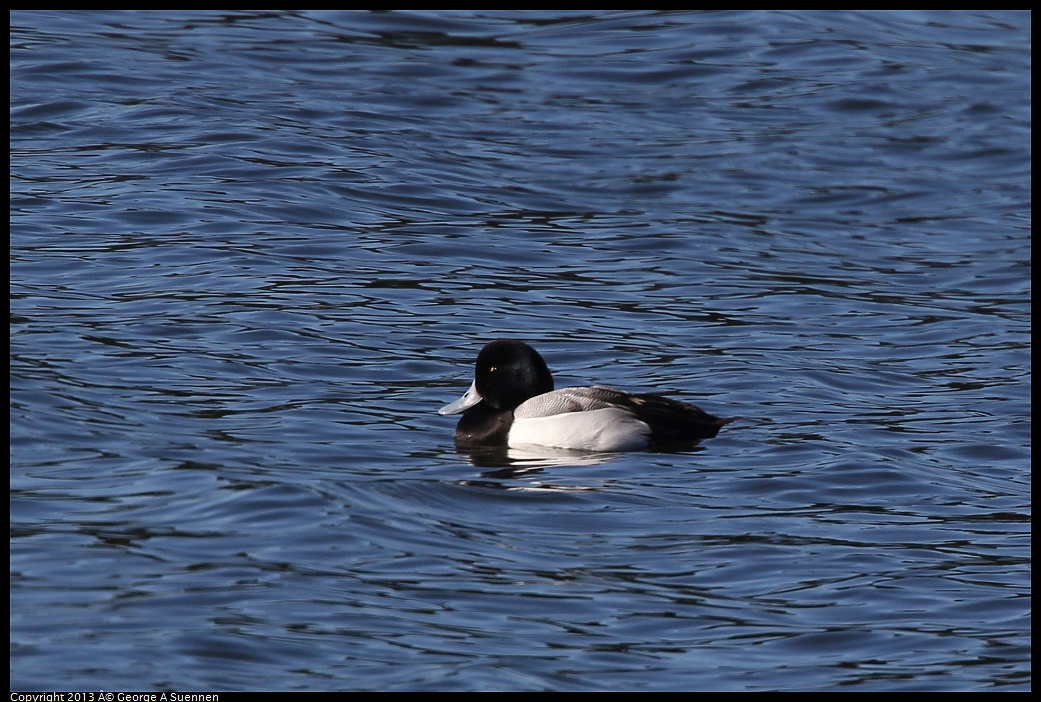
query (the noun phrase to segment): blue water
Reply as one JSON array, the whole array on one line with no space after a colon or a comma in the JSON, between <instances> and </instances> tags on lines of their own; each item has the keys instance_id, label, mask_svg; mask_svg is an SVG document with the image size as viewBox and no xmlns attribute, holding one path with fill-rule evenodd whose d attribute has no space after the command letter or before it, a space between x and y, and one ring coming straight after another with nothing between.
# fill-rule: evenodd
<instances>
[{"instance_id":1,"label":"blue water","mask_svg":"<svg viewBox=\"0 0 1041 702\"><path fill-rule=\"evenodd\" d=\"M1030 690L1030 449L1031 15L1027 12L38 12L11 12L11 689L21 690ZM598 383L669 394L738 421L692 451L581 456L481 456L454 450L453 421L435 412L466 389L479 347L500 336L521 337L543 352L560 385Z\"/></svg>"}]
</instances>

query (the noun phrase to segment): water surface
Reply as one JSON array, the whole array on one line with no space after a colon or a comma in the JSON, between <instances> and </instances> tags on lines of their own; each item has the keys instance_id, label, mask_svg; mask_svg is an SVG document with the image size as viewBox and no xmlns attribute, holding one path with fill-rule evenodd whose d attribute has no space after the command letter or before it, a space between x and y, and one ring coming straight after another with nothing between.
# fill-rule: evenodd
<instances>
[{"instance_id":1,"label":"water surface","mask_svg":"<svg viewBox=\"0 0 1041 702\"><path fill-rule=\"evenodd\" d=\"M11 688L23 690L1030 690L1030 13L1019 12L12 12L11 17ZM595 383L666 393L740 420L692 451L601 456L500 457L456 452L452 420L435 412L467 387L478 348L501 335L526 339L545 355L560 385Z\"/></svg>"}]
</instances>

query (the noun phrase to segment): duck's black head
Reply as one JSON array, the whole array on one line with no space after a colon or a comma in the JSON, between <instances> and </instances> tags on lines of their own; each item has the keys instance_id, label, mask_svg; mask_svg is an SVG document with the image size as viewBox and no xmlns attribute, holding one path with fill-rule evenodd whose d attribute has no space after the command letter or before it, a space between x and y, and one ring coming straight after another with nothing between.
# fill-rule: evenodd
<instances>
[{"instance_id":1,"label":"duck's black head","mask_svg":"<svg viewBox=\"0 0 1041 702\"><path fill-rule=\"evenodd\" d=\"M476 362L475 375L476 389L485 402L498 409L513 409L528 399L553 390L554 386L551 374L544 360L532 347L521 341L505 339L489 342L479 353Z\"/></svg>"}]
</instances>

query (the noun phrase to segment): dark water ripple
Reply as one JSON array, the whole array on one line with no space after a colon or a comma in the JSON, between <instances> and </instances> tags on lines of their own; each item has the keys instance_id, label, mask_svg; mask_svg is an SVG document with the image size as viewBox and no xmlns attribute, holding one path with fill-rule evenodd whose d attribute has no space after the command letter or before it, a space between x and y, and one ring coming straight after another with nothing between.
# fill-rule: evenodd
<instances>
[{"instance_id":1,"label":"dark water ripple","mask_svg":"<svg viewBox=\"0 0 1041 702\"><path fill-rule=\"evenodd\" d=\"M1030 690L1030 14L1025 12L574 12L570 11L248 12L12 12L11 23L11 689L704 690ZM672 393L742 420L694 451L613 456L458 454L451 445L452 424L435 411L465 387L473 356L485 340L506 334L527 338L546 355L561 385L592 382Z\"/></svg>"}]
</instances>

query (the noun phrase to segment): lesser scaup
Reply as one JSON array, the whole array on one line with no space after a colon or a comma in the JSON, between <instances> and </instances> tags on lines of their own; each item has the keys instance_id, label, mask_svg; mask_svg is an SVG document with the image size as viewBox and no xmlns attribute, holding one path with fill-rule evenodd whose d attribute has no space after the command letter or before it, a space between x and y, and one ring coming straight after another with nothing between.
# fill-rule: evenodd
<instances>
[{"instance_id":1,"label":"lesser scaup","mask_svg":"<svg viewBox=\"0 0 1041 702\"><path fill-rule=\"evenodd\" d=\"M474 381L462 397L439 410L442 415L463 413L456 430L455 441L460 447L533 445L604 452L629 451L670 444L693 443L716 436L720 428L737 418L717 418L692 405L652 394L632 394L606 386L574 387L555 390L551 374L543 358L529 345L517 340L496 340L487 344L477 356Z\"/></svg>"}]
</instances>

